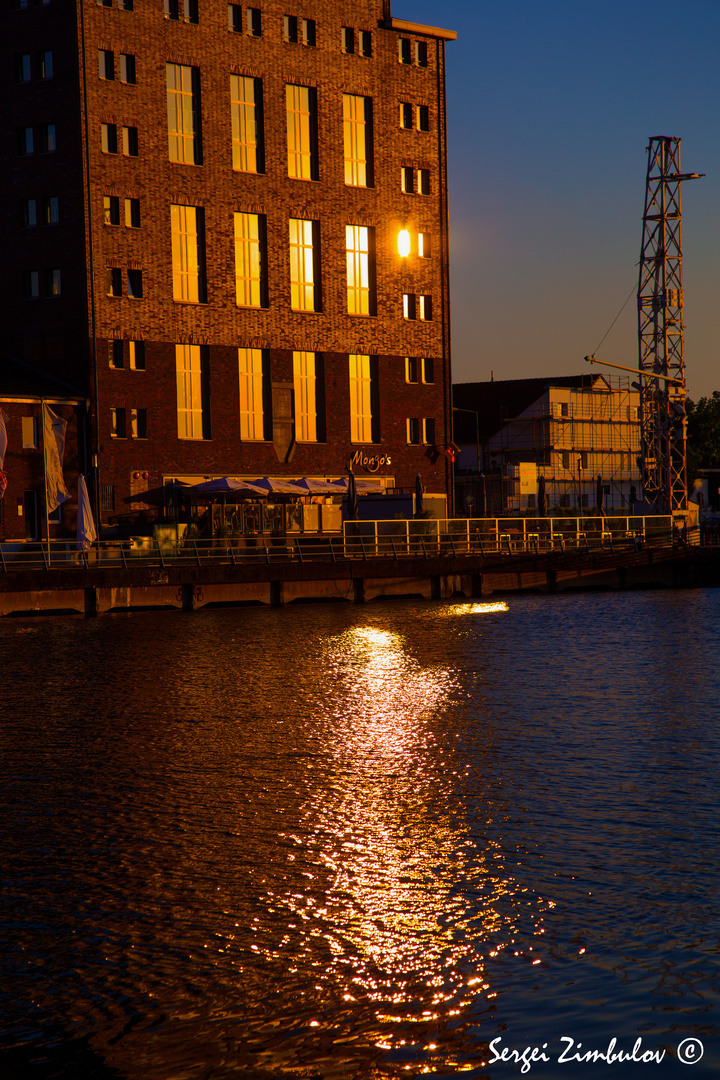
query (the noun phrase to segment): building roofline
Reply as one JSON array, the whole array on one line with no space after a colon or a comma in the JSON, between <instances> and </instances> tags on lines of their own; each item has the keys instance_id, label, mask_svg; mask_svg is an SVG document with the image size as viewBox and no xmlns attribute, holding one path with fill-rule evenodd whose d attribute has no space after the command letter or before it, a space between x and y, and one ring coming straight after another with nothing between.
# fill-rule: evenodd
<instances>
[{"instance_id":1,"label":"building roofline","mask_svg":"<svg viewBox=\"0 0 720 1080\"><path fill-rule=\"evenodd\" d=\"M383 21L385 28L400 31L421 35L439 38L446 40L457 40L457 32L449 30L425 25L391 17Z\"/></svg>"}]
</instances>

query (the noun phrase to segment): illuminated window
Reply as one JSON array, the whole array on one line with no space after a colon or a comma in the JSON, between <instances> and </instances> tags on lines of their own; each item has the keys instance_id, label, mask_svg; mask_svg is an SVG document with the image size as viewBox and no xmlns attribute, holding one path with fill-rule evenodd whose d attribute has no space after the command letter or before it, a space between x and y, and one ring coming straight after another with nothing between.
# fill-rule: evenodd
<instances>
[{"instance_id":1,"label":"illuminated window","mask_svg":"<svg viewBox=\"0 0 720 1080\"><path fill-rule=\"evenodd\" d=\"M418 298L418 318L421 320L428 321L432 320L432 297L428 295L420 295Z\"/></svg>"},{"instance_id":2,"label":"illuminated window","mask_svg":"<svg viewBox=\"0 0 720 1080\"><path fill-rule=\"evenodd\" d=\"M401 166L401 192L410 194L414 193L414 180L415 170L410 166Z\"/></svg>"},{"instance_id":3,"label":"illuminated window","mask_svg":"<svg viewBox=\"0 0 720 1080\"><path fill-rule=\"evenodd\" d=\"M418 256L421 258L430 258L431 254L431 238L429 233L425 232L418 232Z\"/></svg>"},{"instance_id":4,"label":"illuminated window","mask_svg":"<svg viewBox=\"0 0 720 1080\"><path fill-rule=\"evenodd\" d=\"M416 298L415 294L403 294L403 318L410 320L416 320Z\"/></svg>"},{"instance_id":5,"label":"illuminated window","mask_svg":"<svg viewBox=\"0 0 720 1080\"><path fill-rule=\"evenodd\" d=\"M258 173L264 170L262 150L262 83L260 79L234 75L230 76L231 97L231 114L233 170L243 172Z\"/></svg>"},{"instance_id":6,"label":"illuminated window","mask_svg":"<svg viewBox=\"0 0 720 1080\"><path fill-rule=\"evenodd\" d=\"M39 449L39 428L38 417L30 416L22 416L22 437L24 449Z\"/></svg>"},{"instance_id":7,"label":"illuminated window","mask_svg":"<svg viewBox=\"0 0 720 1080\"><path fill-rule=\"evenodd\" d=\"M188 66L167 63L166 69L167 105L169 148L169 161L201 165L202 161L200 134L200 88L199 69Z\"/></svg>"},{"instance_id":8,"label":"illuminated window","mask_svg":"<svg viewBox=\"0 0 720 1080\"><path fill-rule=\"evenodd\" d=\"M236 302L238 306L259 308L267 306L266 269L266 243L265 216L240 212L234 214Z\"/></svg>"},{"instance_id":9,"label":"illuminated window","mask_svg":"<svg viewBox=\"0 0 720 1080\"><path fill-rule=\"evenodd\" d=\"M316 357L314 352L293 352L293 363L295 418L295 436L298 441L307 442L317 442L317 409L316 386Z\"/></svg>"},{"instance_id":10,"label":"illuminated window","mask_svg":"<svg viewBox=\"0 0 720 1080\"><path fill-rule=\"evenodd\" d=\"M264 436L263 383L263 355L261 349L238 348L240 430L240 439L251 440L262 440Z\"/></svg>"},{"instance_id":11,"label":"illuminated window","mask_svg":"<svg viewBox=\"0 0 720 1080\"><path fill-rule=\"evenodd\" d=\"M320 311L320 292L317 281L316 264L318 260L317 223L307 220L290 218L289 223L290 251L291 304L292 310L303 311Z\"/></svg>"},{"instance_id":12,"label":"illuminated window","mask_svg":"<svg viewBox=\"0 0 720 1080\"><path fill-rule=\"evenodd\" d=\"M344 149L345 171L345 183L350 186L367 187L373 186L372 153L372 98L345 94L343 100Z\"/></svg>"},{"instance_id":13,"label":"illuminated window","mask_svg":"<svg viewBox=\"0 0 720 1080\"><path fill-rule=\"evenodd\" d=\"M316 93L313 88L288 84L286 90L287 135L288 149L288 177L308 180L317 180L316 117Z\"/></svg>"},{"instance_id":14,"label":"illuminated window","mask_svg":"<svg viewBox=\"0 0 720 1080\"><path fill-rule=\"evenodd\" d=\"M207 364L204 347L190 344L175 344L176 360L177 404L178 438L197 439L209 438L209 412L207 408L205 388Z\"/></svg>"},{"instance_id":15,"label":"illuminated window","mask_svg":"<svg viewBox=\"0 0 720 1080\"><path fill-rule=\"evenodd\" d=\"M346 225L346 249L348 313L358 315L374 315L376 311L375 280L375 258L374 229L355 225Z\"/></svg>"},{"instance_id":16,"label":"illuminated window","mask_svg":"<svg viewBox=\"0 0 720 1080\"><path fill-rule=\"evenodd\" d=\"M350 407L351 417L351 440L355 443L379 442L378 417L378 389L377 358L365 355L353 355L349 356Z\"/></svg>"},{"instance_id":17,"label":"illuminated window","mask_svg":"<svg viewBox=\"0 0 720 1080\"><path fill-rule=\"evenodd\" d=\"M428 106L422 105L417 106L417 126L418 130L427 132L429 129L429 110Z\"/></svg>"},{"instance_id":18,"label":"illuminated window","mask_svg":"<svg viewBox=\"0 0 720 1080\"><path fill-rule=\"evenodd\" d=\"M430 171L427 169L418 169L418 192L422 195L430 195L431 191L430 184Z\"/></svg>"},{"instance_id":19,"label":"illuminated window","mask_svg":"<svg viewBox=\"0 0 720 1080\"><path fill-rule=\"evenodd\" d=\"M195 303L205 302L204 245L203 212L202 208L172 204L171 211L173 289L173 300Z\"/></svg>"}]
</instances>

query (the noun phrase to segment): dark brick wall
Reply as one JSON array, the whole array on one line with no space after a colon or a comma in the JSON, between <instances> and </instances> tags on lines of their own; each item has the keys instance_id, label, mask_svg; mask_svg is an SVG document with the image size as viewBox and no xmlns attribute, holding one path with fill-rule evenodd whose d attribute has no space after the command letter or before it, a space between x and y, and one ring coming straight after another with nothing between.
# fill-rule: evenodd
<instances>
[{"instance_id":1,"label":"dark brick wall","mask_svg":"<svg viewBox=\"0 0 720 1080\"><path fill-rule=\"evenodd\" d=\"M131 471L150 471L150 487L166 475L222 473L341 474L350 455L348 353L379 355L381 443L371 451L390 455L398 485L411 487L419 470L429 491L448 491L447 458L406 443L406 417L435 417L437 442L450 441L450 380L445 217L443 43L429 36L427 68L398 63L398 32L382 27L383 0L316 0L303 6L295 0L252 0L262 12L262 37L228 32L226 2L201 0L198 25L163 18L161 2L137 1L133 12L84 0L89 156L98 371L101 482L114 484L120 500L128 496ZM46 41L51 19L58 32L52 41L57 73L53 106L63 138L63 173L54 174L63 190L63 221L50 245L48 228L23 238L26 259L62 260L63 297L16 305L14 344L20 355L80 379L93 345L88 288L87 214L82 210L82 79L78 76L79 30L57 0L45 7L9 12L13 44L3 52L11 68L13 51L33 51ZM274 381L292 381L292 349L325 354L327 443L299 446L289 466L278 463L272 444L240 443L236 347L261 347L270 351ZM179 304L172 300L170 204L200 205L205 211L208 290L206 304ZM168 161L165 62L196 66L201 72L203 166ZM174 342L209 345L212 429L211 441L177 440ZM255 175L232 171L229 78L231 73L263 78L266 173ZM269 308L260 312L235 306L233 210L267 215ZM322 264L322 313L304 314L290 310L288 220L292 215L320 221ZM285 85L291 81L317 88L319 180L306 182L287 178ZM357 190L344 185L342 92L371 96L374 110L374 188ZM373 225L377 244L377 316L364 318L346 314L345 224ZM107 338L146 340L147 371L112 370L107 361ZM110 408L146 408L148 440L110 440ZM106 265L142 268L144 299L106 297ZM98 48L136 56L137 85L105 81L98 77ZM100 123L139 128L139 157L101 153ZM103 225L103 196L140 199L141 229ZM399 229L430 233L433 257L401 259L396 250ZM283 42L283 15L316 20L316 48ZM405 384L404 356L432 356L436 382L431 386ZM341 26L372 31L373 58L341 53ZM409 322L402 319L403 292L433 296L433 322ZM401 194L402 165L431 171L431 195ZM399 102L428 106L430 131L400 130ZM21 96L30 88L10 86L14 116L3 135L5 150L30 111ZM18 192L30 184L24 158L15 160L13 182ZM39 324L44 338L57 339L52 356L33 337ZM93 379L85 374L83 388L93 394ZM19 232L6 214L7 235ZM38 96L52 88L38 84Z\"/></svg>"}]
</instances>

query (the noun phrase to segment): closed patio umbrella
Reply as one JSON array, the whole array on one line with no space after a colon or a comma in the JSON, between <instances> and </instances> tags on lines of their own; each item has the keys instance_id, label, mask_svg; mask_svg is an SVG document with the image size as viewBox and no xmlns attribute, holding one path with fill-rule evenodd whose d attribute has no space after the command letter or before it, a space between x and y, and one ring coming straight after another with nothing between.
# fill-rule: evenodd
<instances>
[{"instance_id":1,"label":"closed patio umbrella","mask_svg":"<svg viewBox=\"0 0 720 1080\"><path fill-rule=\"evenodd\" d=\"M354 474L351 468L348 476L347 499L347 510L349 520L354 521L358 520L358 509L359 509L357 488Z\"/></svg>"},{"instance_id":2,"label":"closed patio umbrella","mask_svg":"<svg viewBox=\"0 0 720 1080\"><path fill-rule=\"evenodd\" d=\"M604 507L604 486L602 477L598 474L596 488L596 507L602 514Z\"/></svg>"},{"instance_id":3,"label":"closed patio umbrella","mask_svg":"<svg viewBox=\"0 0 720 1080\"><path fill-rule=\"evenodd\" d=\"M424 490L420 474L417 472L415 484L415 516L418 517L422 514L424 509L423 502Z\"/></svg>"}]
</instances>

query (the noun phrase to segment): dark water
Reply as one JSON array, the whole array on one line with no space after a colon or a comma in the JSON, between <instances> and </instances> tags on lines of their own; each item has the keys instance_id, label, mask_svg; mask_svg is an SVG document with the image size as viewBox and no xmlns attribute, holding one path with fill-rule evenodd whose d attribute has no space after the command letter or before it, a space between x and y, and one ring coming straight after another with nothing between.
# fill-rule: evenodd
<instances>
[{"instance_id":1,"label":"dark water","mask_svg":"<svg viewBox=\"0 0 720 1080\"><path fill-rule=\"evenodd\" d=\"M523 1074L500 1053L537 1046L533 1077L707 1077L720 1072L720 794L718 790L720 671L720 591L509 599L506 604L424 603L206 611L2 623L0 963L0 1078L127 1078L131 1080L223 1080L229 1077L401 1078L424 1075L504 1078ZM559 1063L564 1036L578 1043L565 1055L606 1050L664 1055L659 1063ZM700 1063L681 1064L676 1048L690 1037L705 1044Z\"/></svg>"}]
</instances>

